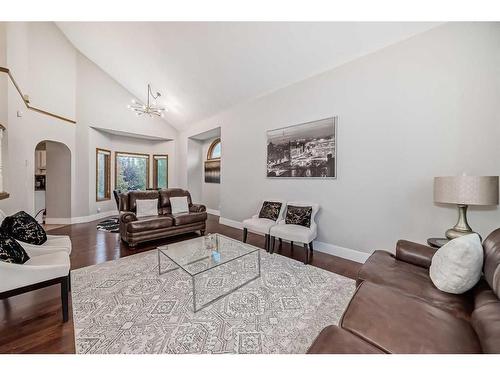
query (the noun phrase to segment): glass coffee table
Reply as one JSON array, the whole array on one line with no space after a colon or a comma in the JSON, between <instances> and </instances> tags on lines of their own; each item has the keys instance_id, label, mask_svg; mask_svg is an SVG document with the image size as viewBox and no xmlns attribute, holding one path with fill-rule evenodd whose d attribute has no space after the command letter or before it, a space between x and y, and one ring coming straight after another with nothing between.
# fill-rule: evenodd
<instances>
[{"instance_id":1,"label":"glass coffee table","mask_svg":"<svg viewBox=\"0 0 500 375\"><path fill-rule=\"evenodd\" d=\"M160 275L173 271L180 268L192 278L193 310L196 312L242 287L252 281L260 277L261 273L260 264L260 249L253 246L220 234L213 234L157 248L158 254L158 269ZM170 263L170 267L164 267L166 263ZM174 263L175 267L171 268L171 263Z\"/></svg>"}]
</instances>

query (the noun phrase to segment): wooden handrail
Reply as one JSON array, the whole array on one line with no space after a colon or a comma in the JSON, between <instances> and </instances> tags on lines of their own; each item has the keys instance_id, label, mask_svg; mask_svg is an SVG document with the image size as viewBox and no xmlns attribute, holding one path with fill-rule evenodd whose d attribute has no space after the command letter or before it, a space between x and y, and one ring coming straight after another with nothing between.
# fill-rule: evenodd
<instances>
[{"instance_id":1,"label":"wooden handrail","mask_svg":"<svg viewBox=\"0 0 500 375\"><path fill-rule=\"evenodd\" d=\"M17 83L13 77L9 69L4 67L0 67L0 72L6 73L10 79L14 86L18 92L27 108L42 114L56 118L60 120L68 122L76 125L76 121L56 114L31 106L28 100L26 100L26 99Z\"/></svg>"}]
</instances>

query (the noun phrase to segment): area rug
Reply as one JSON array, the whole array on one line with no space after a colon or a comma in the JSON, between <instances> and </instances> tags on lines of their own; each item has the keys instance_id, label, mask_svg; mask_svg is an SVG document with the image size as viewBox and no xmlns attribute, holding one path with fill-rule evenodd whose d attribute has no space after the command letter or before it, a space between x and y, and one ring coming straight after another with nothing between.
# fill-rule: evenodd
<instances>
[{"instance_id":1,"label":"area rug","mask_svg":"<svg viewBox=\"0 0 500 375\"><path fill-rule=\"evenodd\" d=\"M97 222L97 229L103 231L114 233L119 233L119 218L110 218L112 219L107 219L99 222L98 224Z\"/></svg>"},{"instance_id":2,"label":"area rug","mask_svg":"<svg viewBox=\"0 0 500 375\"><path fill-rule=\"evenodd\" d=\"M155 250L72 271L72 301L76 348L76 353L305 353L323 327L333 324L337 324L355 289L355 281L283 256L261 251L261 277L199 311L193 314L191 278L183 271L179 269L158 276L158 252ZM224 270L224 274L214 274L203 279L204 287L216 289L229 282L236 272ZM243 270L255 267L256 260L246 260L242 257L237 266Z\"/></svg>"}]
</instances>

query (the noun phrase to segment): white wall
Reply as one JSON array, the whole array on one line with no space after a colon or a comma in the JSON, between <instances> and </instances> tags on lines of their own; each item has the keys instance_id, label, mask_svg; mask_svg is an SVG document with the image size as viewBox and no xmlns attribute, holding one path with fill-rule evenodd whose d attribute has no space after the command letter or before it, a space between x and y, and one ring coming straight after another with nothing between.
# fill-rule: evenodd
<instances>
[{"instance_id":1,"label":"white wall","mask_svg":"<svg viewBox=\"0 0 500 375\"><path fill-rule=\"evenodd\" d=\"M4 187L12 196L0 202L0 208L10 214L21 209L34 214L34 151L36 144L43 140L57 141L67 145L71 152L71 202L71 215L80 221L97 214L97 208L106 209L115 206L109 202L95 203L95 146L113 150L121 147L121 139L103 136L102 141L91 127L96 127L164 138L173 139L177 138L177 131L163 120L146 117L137 117L126 107L132 98L131 94L73 47L52 22L32 23L26 22L0 23L0 52L2 48L2 36L6 39L5 56L6 62L24 93L28 94L32 105L76 120L78 124L74 125L26 109L23 102L12 84L7 84L7 131L4 142L5 162ZM143 141L139 149L166 150L169 155L169 186L176 186L175 145L173 141L158 147L158 141ZM20 110L22 117L16 116Z\"/></svg>"},{"instance_id":2,"label":"white wall","mask_svg":"<svg viewBox=\"0 0 500 375\"><path fill-rule=\"evenodd\" d=\"M89 181L93 182L89 199L91 203L90 212L96 214L98 211L103 212L108 212L116 209L116 204L113 196L107 201L96 202L95 180L96 176L96 164L95 148L102 148L112 151L111 162L111 178L112 184L114 187L115 165L115 156L116 152L128 152L146 154L150 156L150 165L149 186L153 186L153 154L165 154L169 155L168 175L168 187L175 187L175 180L173 164L170 159L174 152L174 143L171 141L158 141L139 139L126 136L110 135L94 129L90 129L90 146L94 151L93 157L91 157L91 164Z\"/></svg>"},{"instance_id":3,"label":"white wall","mask_svg":"<svg viewBox=\"0 0 500 375\"><path fill-rule=\"evenodd\" d=\"M58 222L53 219L68 219L72 217L71 206L71 154L68 148L62 143L46 141L46 155L47 159L46 168L46 180L45 203L47 222Z\"/></svg>"},{"instance_id":4,"label":"white wall","mask_svg":"<svg viewBox=\"0 0 500 375\"><path fill-rule=\"evenodd\" d=\"M186 187L190 192L193 202L203 204L214 213L218 213L220 206L220 184L209 183L205 183L204 174L204 163L207 158L207 153L210 146L215 139L220 137L205 139L200 140L191 138L187 139L187 159L186 172L187 176Z\"/></svg>"},{"instance_id":5,"label":"white wall","mask_svg":"<svg viewBox=\"0 0 500 375\"><path fill-rule=\"evenodd\" d=\"M202 203L203 194L202 185L203 168L202 151L202 142L194 139L187 139L186 164L185 166L187 179L185 182L185 186L191 194L192 201L198 203Z\"/></svg>"},{"instance_id":6,"label":"white wall","mask_svg":"<svg viewBox=\"0 0 500 375\"><path fill-rule=\"evenodd\" d=\"M219 211L220 207L220 184L214 183L206 183L204 173L204 162L207 158L208 149L213 142L216 138L214 138L203 141L201 153L202 159L202 171L201 181L202 197L200 202L206 205L206 207L210 209L215 211Z\"/></svg>"},{"instance_id":7,"label":"white wall","mask_svg":"<svg viewBox=\"0 0 500 375\"><path fill-rule=\"evenodd\" d=\"M5 27L6 37L6 65L11 71L22 90L29 95L32 106L45 106L67 116L74 117L74 106L76 83L74 78L75 58L76 51L60 34L51 23L6 23ZM34 213L34 151L37 144L43 140L57 141L67 145L73 156L75 149L75 126L71 124L28 110L10 81L7 85L7 96L8 100L6 132L7 154L4 160L4 183L5 189L11 197L0 202L0 208L8 213L24 210L29 213ZM74 187L75 176L74 158L72 158L71 180ZM59 98L60 86L64 88L65 98ZM57 69L58 64L66 68ZM42 44L41 34L45 36ZM76 198L72 193L72 201ZM47 70L40 69L45 66Z\"/></svg>"},{"instance_id":8,"label":"white wall","mask_svg":"<svg viewBox=\"0 0 500 375\"><path fill-rule=\"evenodd\" d=\"M455 23L442 26L322 74L303 81L194 124L179 137L179 171L186 171L188 137L220 125L224 146L224 156L222 161L221 216L238 222L253 214L262 198L279 195L288 200L312 200L322 205L319 217L319 241L337 246L369 252L377 248L393 249L397 239L404 238L421 242L432 236L442 236L456 221L456 208L433 205L432 180L434 176L459 174L463 171L473 175L499 175L500 101L500 23ZM338 180L273 180L265 177L266 153L266 130L332 116L339 115L338 138ZM500 225L500 211L495 207L481 210L471 208L469 216L470 225L484 235ZM180 174L180 184L187 185L187 173Z\"/></svg>"}]
</instances>

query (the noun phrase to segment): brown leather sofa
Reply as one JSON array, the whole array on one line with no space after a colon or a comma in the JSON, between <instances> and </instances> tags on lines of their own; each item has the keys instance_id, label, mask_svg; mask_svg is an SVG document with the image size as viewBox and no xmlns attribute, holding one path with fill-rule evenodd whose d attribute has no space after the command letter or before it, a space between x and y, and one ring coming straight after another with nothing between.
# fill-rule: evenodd
<instances>
[{"instance_id":1,"label":"brown leather sofa","mask_svg":"<svg viewBox=\"0 0 500 375\"><path fill-rule=\"evenodd\" d=\"M357 281L358 287L345 312L338 326L329 326L323 330L309 349L308 353L332 353L336 354L363 353L500 353L500 228L486 238L483 243L484 255L483 277L473 289L463 295L457 295L441 292L432 283L429 276L429 268L435 249L419 244L401 240L397 243L395 255L385 251L375 251L361 268Z\"/></svg>"},{"instance_id":2,"label":"brown leather sofa","mask_svg":"<svg viewBox=\"0 0 500 375\"><path fill-rule=\"evenodd\" d=\"M207 215L205 205L192 204L190 193L182 189L173 188L156 191L132 191L120 194L120 229L121 239L133 247L140 243L180 234L198 231L203 235L205 231ZM154 199L158 197L158 215L137 218L136 213L136 201L143 199ZM171 197L180 197L185 195L188 200L189 212L181 214L172 215L170 200Z\"/></svg>"}]
</instances>

